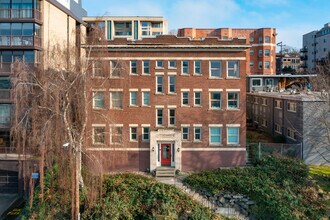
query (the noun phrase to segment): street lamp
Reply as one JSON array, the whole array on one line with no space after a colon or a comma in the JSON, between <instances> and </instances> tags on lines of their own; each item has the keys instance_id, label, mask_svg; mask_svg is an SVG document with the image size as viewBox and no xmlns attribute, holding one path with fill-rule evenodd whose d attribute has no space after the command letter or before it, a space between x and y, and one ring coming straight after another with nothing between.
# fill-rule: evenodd
<instances>
[{"instance_id":1,"label":"street lamp","mask_svg":"<svg viewBox=\"0 0 330 220\"><path fill-rule=\"evenodd\" d=\"M282 61L283 57L283 46L287 46L285 44L284 45L282 41L278 43L275 45L280 46L281 50L280 51L280 73L282 76L282 71L283 59Z\"/></svg>"}]
</instances>

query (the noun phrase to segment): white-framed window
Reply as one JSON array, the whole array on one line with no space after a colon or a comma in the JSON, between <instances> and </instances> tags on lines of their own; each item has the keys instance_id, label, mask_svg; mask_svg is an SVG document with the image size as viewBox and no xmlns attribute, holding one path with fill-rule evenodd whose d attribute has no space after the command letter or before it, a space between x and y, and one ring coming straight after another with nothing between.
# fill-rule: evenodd
<instances>
[{"instance_id":1,"label":"white-framed window","mask_svg":"<svg viewBox=\"0 0 330 220\"><path fill-rule=\"evenodd\" d=\"M197 75L201 75L201 61L197 60L199 61L194 61L194 74Z\"/></svg>"},{"instance_id":2,"label":"white-framed window","mask_svg":"<svg viewBox=\"0 0 330 220\"><path fill-rule=\"evenodd\" d=\"M107 77L109 76L110 66L110 62L105 60L94 60L93 63L93 77Z\"/></svg>"},{"instance_id":3,"label":"white-framed window","mask_svg":"<svg viewBox=\"0 0 330 220\"><path fill-rule=\"evenodd\" d=\"M157 116L156 121L156 125L158 126L162 126L164 125L163 120L163 109L159 108L160 109L156 109L156 118Z\"/></svg>"},{"instance_id":4,"label":"white-framed window","mask_svg":"<svg viewBox=\"0 0 330 220\"><path fill-rule=\"evenodd\" d=\"M189 127L182 127L182 140L184 141L188 141L189 139Z\"/></svg>"},{"instance_id":5,"label":"white-framed window","mask_svg":"<svg viewBox=\"0 0 330 220\"><path fill-rule=\"evenodd\" d=\"M93 144L105 144L105 126L96 126L94 127L93 128Z\"/></svg>"},{"instance_id":6,"label":"white-framed window","mask_svg":"<svg viewBox=\"0 0 330 220\"><path fill-rule=\"evenodd\" d=\"M150 140L150 127L142 127L142 141L146 142Z\"/></svg>"},{"instance_id":7,"label":"white-framed window","mask_svg":"<svg viewBox=\"0 0 330 220\"><path fill-rule=\"evenodd\" d=\"M117 78L122 77L123 73L122 75L123 70L121 61L116 60L112 60L114 61L111 61L111 72L110 76L114 78Z\"/></svg>"},{"instance_id":8,"label":"white-framed window","mask_svg":"<svg viewBox=\"0 0 330 220\"><path fill-rule=\"evenodd\" d=\"M250 63L250 67L254 67L254 62L252 60Z\"/></svg>"},{"instance_id":9,"label":"white-framed window","mask_svg":"<svg viewBox=\"0 0 330 220\"><path fill-rule=\"evenodd\" d=\"M169 126L175 126L176 122L176 115L175 117L176 113L176 110L174 109L169 109Z\"/></svg>"},{"instance_id":10,"label":"white-framed window","mask_svg":"<svg viewBox=\"0 0 330 220\"><path fill-rule=\"evenodd\" d=\"M176 93L176 76L172 75L171 75L169 76L168 77L168 92L171 93Z\"/></svg>"},{"instance_id":11,"label":"white-framed window","mask_svg":"<svg viewBox=\"0 0 330 220\"><path fill-rule=\"evenodd\" d=\"M156 63L156 68L161 68L159 69L164 68L164 64L162 60L157 60Z\"/></svg>"},{"instance_id":12,"label":"white-framed window","mask_svg":"<svg viewBox=\"0 0 330 220\"><path fill-rule=\"evenodd\" d=\"M275 100L275 108L280 109L282 109L283 104L282 101L283 100Z\"/></svg>"},{"instance_id":13,"label":"white-framed window","mask_svg":"<svg viewBox=\"0 0 330 220\"><path fill-rule=\"evenodd\" d=\"M168 68L170 69L174 69L178 66L176 66L176 61L175 60L171 60L169 61L168 62Z\"/></svg>"},{"instance_id":14,"label":"white-framed window","mask_svg":"<svg viewBox=\"0 0 330 220\"><path fill-rule=\"evenodd\" d=\"M181 93L182 97L182 106L189 106L189 92L188 91L184 91Z\"/></svg>"},{"instance_id":15,"label":"white-framed window","mask_svg":"<svg viewBox=\"0 0 330 220\"><path fill-rule=\"evenodd\" d=\"M156 93L162 93L164 92L163 89L164 91L163 86L163 76L156 76L156 82L157 84L156 89Z\"/></svg>"},{"instance_id":16,"label":"white-framed window","mask_svg":"<svg viewBox=\"0 0 330 220\"><path fill-rule=\"evenodd\" d=\"M258 68L261 69L263 68L263 63L264 62L260 61L258 63Z\"/></svg>"},{"instance_id":17,"label":"white-framed window","mask_svg":"<svg viewBox=\"0 0 330 220\"><path fill-rule=\"evenodd\" d=\"M221 92L219 91L213 91L215 92L210 92L210 109L221 109Z\"/></svg>"},{"instance_id":18,"label":"white-framed window","mask_svg":"<svg viewBox=\"0 0 330 220\"><path fill-rule=\"evenodd\" d=\"M272 86L274 85L273 80L274 79L265 79L265 86L273 87Z\"/></svg>"},{"instance_id":19,"label":"white-framed window","mask_svg":"<svg viewBox=\"0 0 330 220\"><path fill-rule=\"evenodd\" d=\"M262 118L262 126L267 127L268 125L268 121L264 118Z\"/></svg>"},{"instance_id":20,"label":"white-framed window","mask_svg":"<svg viewBox=\"0 0 330 220\"><path fill-rule=\"evenodd\" d=\"M202 100L201 91L195 91L194 94L194 106L201 106L202 102Z\"/></svg>"},{"instance_id":21,"label":"white-framed window","mask_svg":"<svg viewBox=\"0 0 330 220\"><path fill-rule=\"evenodd\" d=\"M290 128L287 128L287 137L293 140L296 140L297 136L295 130Z\"/></svg>"},{"instance_id":22,"label":"white-framed window","mask_svg":"<svg viewBox=\"0 0 330 220\"><path fill-rule=\"evenodd\" d=\"M258 52L258 56L261 57L262 57L263 53L263 50L259 50Z\"/></svg>"},{"instance_id":23,"label":"white-framed window","mask_svg":"<svg viewBox=\"0 0 330 220\"><path fill-rule=\"evenodd\" d=\"M239 61L228 61L227 64L227 77L234 78L238 78L239 76Z\"/></svg>"},{"instance_id":24,"label":"white-framed window","mask_svg":"<svg viewBox=\"0 0 330 220\"><path fill-rule=\"evenodd\" d=\"M258 104L259 97L258 99L258 97L254 97L254 103L257 104Z\"/></svg>"},{"instance_id":25,"label":"white-framed window","mask_svg":"<svg viewBox=\"0 0 330 220\"><path fill-rule=\"evenodd\" d=\"M189 61L185 60L187 61L182 61L182 70L181 71L182 75L188 75L189 73Z\"/></svg>"},{"instance_id":26,"label":"white-framed window","mask_svg":"<svg viewBox=\"0 0 330 220\"><path fill-rule=\"evenodd\" d=\"M249 39L250 43L253 42L254 42L254 37L250 37Z\"/></svg>"},{"instance_id":27,"label":"white-framed window","mask_svg":"<svg viewBox=\"0 0 330 220\"><path fill-rule=\"evenodd\" d=\"M196 142L200 142L202 139L202 128L200 127L194 127L194 141Z\"/></svg>"},{"instance_id":28,"label":"white-framed window","mask_svg":"<svg viewBox=\"0 0 330 220\"><path fill-rule=\"evenodd\" d=\"M294 112L296 112L296 103L294 102L287 102L287 111Z\"/></svg>"},{"instance_id":29,"label":"white-framed window","mask_svg":"<svg viewBox=\"0 0 330 220\"><path fill-rule=\"evenodd\" d=\"M222 77L221 68L221 61L210 61L209 63L210 67L210 71L209 69L210 74L209 74L211 78L220 78Z\"/></svg>"},{"instance_id":30,"label":"white-framed window","mask_svg":"<svg viewBox=\"0 0 330 220\"><path fill-rule=\"evenodd\" d=\"M239 144L239 127L227 127L227 144L231 145L231 144L235 145Z\"/></svg>"},{"instance_id":31,"label":"white-framed window","mask_svg":"<svg viewBox=\"0 0 330 220\"><path fill-rule=\"evenodd\" d=\"M266 69L270 69L270 62L269 61L265 61L264 64L264 68Z\"/></svg>"},{"instance_id":32,"label":"white-framed window","mask_svg":"<svg viewBox=\"0 0 330 220\"><path fill-rule=\"evenodd\" d=\"M137 61L135 60L131 60L130 63L130 74L136 75L137 73Z\"/></svg>"},{"instance_id":33,"label":"white-framed window","mask_svg":"<svg viewBox=\"0 0 330 220\"><path fill-rule=\"evenodd\" d=\"M137 95L138 97L138 92L136 91L130 91L130 106L137 106L137 97L138 99Z\"/></svg>"},{"instance_id":34,"label":"white-framed window","mask_svg":"<svg viewBox=\"0 0 330 220\"><path fill-rule=\"evenodd\" d=\"M105 105L104 98L105 100L104 93L103 91L95 91L97 92L93 92L93 108L96 109L104 109Z\"/></svg>"},{"instance_id":35,"label":"white-framed window","mask_svg":"<svg viewBox=\"0 0 330 220\"><path fill-rule=\"evenodd\" d=\"M269 57L270 55L270 51L271 50L268 49L264 50L264 53L265 57Z\"/></svg>"},{"instance_id":36,"label":"white-framed window","mask_svg":"<svg viewBox=\"0 0 330 220\"><path fill-rule=\"evenodd\" d=\"M143 66L143 74L150 74L150 61L148 60L144 60L143 62L142 60Z\"/></svg>"},{"instance_id":37,"label":"white-framed window","mask_svg":"<svg viewBox=\"0 0 330 220\"><path fill-rule=\"evenodd\" d=\"M130 127L130 141L137 141L138 139L137 131L137 127Z\"/></svg>"},{"instance_id":38,"label":"white-framed window","mask_svg":"<svg viewBox=\"0 0 330 220\"><path fill-rule=\"evenodd\" d=\"M267 106L268 105L268 101L267 98L262 98L262 104L263 106Z\"/></svg>"},{"instance_id":39,"label":"white-framed window","mask_svg":"<svg viewBox=\"0 0 330 220\"><path fill-rule=\"evenodd\" d=\"M115 109L122 109L123 107L122 92L120 91L112 91L114 92L110 92L110 108Z\"/></svg>"},{"instance_id":40,"label":"white-framed window","mask_svg":"<svg viewBox=\"0 0 330 220\"><path fill-rule=\"evenodd\" d=\"M265 38L265 43L270 43L270 38L271 37L267 36Z\"/></svg>"},{"instance_id":41,"label":"white-framed window","mask_svg":"<svg viewBox=\"0 0 330 220\"><path fill-rule=\"evenodd\" d=\"M282 134L282 129L280 124L275 123L274 125L274 129L276 133L281 134Z\"/></svg>"},{"instance_id":42,"label":"white-framed window","mask_svg":"<svg viewBox=\"0 0 330 220\"><path fill-rule=\"evenodd\" d=\"M123 126L115 125L116 126L111 126L110 129L111 130L110 133L111 134L110 137L110 143L113 144L121 144L123 141Z\"/></svg>"},{"instance_id":43,"label":"white-framed window","mask_svg":"<svg viewBox=\"0 0 330 220\"><path fill-rule=\"evenodd\" d=\"M150 106L150 92L148 91L143 91L142 94L142 106Z\"/></svg>"},{"instance_id":44,"label":"white-framed window","mask_svg":"<svg viewBox=\"0 0 330 220\"><path fill-rule=\"evenodd\" d=\"M252 49L250 49L250 56L253 56L254 54L254 50Z\"/></svg>"},{"instance_id":45,"label":"white-framed window","mask_svg":"<svg viewBox=\"0 0 330 220\"><path fill-rule=\"evenodd\" d=\"M222 137L221 139L222 131L222 127L215 126L217 127L210 126L209 129L209 141L210 145L220 145L222 142Z\"/></svg>"},{"instance_id":46,"label":"white-framed window","mask_svg":"<svg viewBox=\"0 0 330 220\"><path fill-rule=\"evenodd\" d=\"M240 92L227 92L227 109L239 109L239 100Z\"/></svg>"}]
</instances>

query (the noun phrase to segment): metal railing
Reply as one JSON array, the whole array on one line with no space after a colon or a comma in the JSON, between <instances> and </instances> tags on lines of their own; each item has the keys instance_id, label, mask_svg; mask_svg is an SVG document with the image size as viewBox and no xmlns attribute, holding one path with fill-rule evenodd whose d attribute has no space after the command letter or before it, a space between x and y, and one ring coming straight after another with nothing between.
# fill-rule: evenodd
<instances>
[{"instance_id":1,"label":"metal railing","mask_svg":"<svg viewBox=\"0 0 330 220\"><path fill-rule=\"evenodd\" d=\"M19 9L10 9L12 8L5 9L1 8L3 9L0 9L0 19L35 19L41 22L41 13L39 10L35 9L27 9L23 8Z\"/></svg>"},{"instance_id":2,"label":"metal railing","mask_svg":"<svg viewBox=\"0 0 330 220\"><path fill-rule=\"evenodd\" d=\"M28 47L34 46L41 47L41 38L37 36L15 36L9 35L11 36L0 36L0 46L8 46L13 47L18 46L23 47L27 46Z\"/></svg>"}]
</instances>

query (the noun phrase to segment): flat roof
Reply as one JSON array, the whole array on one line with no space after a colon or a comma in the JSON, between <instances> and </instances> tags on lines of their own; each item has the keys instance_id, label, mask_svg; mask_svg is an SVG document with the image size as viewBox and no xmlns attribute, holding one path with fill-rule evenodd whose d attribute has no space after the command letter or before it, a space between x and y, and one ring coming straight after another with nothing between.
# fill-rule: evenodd
<instances>
[{"instance_id":1,"label":"flat roof","mask_svg":"<svg viewBox=\"0 0 330 220\"><path fill-rule=\"evenodd\" d=\"M295 75L289 74L285 74L283 75L247 75L248 78L285 78L300 77L315 77L318 75L314 74L305 74Z\"/></svg>"},{"instance_id":2,"label":"flat roof","mask_svg":"<svg viewBox=\"0 0 330 220\"><path fill-rule=\"evenodd\" d=\"M321 92L300 92L293 94L292 95L289 91L279 92L269 92L259 91L257 92L250 92L246 94L249 95L253 95L267 97L282 99L292 100L299 101L308 102L312 102L316 101L319 102L323 102L326 100L322 99L322 95Z\"/></svg>"}]
</instances>

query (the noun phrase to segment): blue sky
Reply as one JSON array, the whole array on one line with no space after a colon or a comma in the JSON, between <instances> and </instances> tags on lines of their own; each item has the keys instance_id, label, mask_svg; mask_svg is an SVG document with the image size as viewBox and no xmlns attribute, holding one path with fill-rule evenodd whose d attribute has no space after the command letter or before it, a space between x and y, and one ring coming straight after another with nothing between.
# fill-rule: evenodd
<instances>
[{"instance_id":1,"label":"blue sky","mask_svg":"<svg viewBox=\"0 0 330 220\"><path fill-rule=\"evenodd\" d=\"M169 30L186 27L213 28L227 27L238 28L250 28L273 27L277 28L277 42L283 41L284 44L297 48L301 48L302 42L302 35L311 31L321 29L325 23L330 22L330 0L83 0L83 6L87 11L89 16L163 16L168 19L169 26Z\"/></svg>"}]
</instances>

